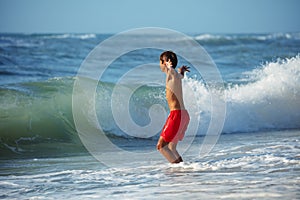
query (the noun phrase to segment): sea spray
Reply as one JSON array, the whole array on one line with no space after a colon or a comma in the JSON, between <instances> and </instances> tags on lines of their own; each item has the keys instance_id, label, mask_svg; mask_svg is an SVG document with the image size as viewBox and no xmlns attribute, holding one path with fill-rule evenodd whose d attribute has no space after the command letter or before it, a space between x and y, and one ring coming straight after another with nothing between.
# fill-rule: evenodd
<instances>
[{"instance_id":1,"label":"sea spray","mask_svg":"<svg viewBox=\"0 0 300 200\"><path fill-rule=\"evenodd\" d=\"M227 96L227 116L223 132L229 133L236 132L245 132L258 131L266 129L286 129L299 128L300 124L300 56L293 57L294 58L268 63L257 69L249 73L249 83L242 85L235 85L228 88L226 92Z\"/></svg>"}]
</instances>

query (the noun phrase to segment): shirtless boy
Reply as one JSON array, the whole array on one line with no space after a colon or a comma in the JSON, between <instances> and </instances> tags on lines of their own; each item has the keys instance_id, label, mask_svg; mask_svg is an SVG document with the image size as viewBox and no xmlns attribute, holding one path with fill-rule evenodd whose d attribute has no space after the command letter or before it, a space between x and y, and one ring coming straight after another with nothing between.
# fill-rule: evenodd
<instances>
[{"instance_id":1,"label":"shirtless boy","mask_svg":"<svg viewBox=\"0 0 300 200\"><path fill-rule=\"evenodd\" d=\"M190 120L189 115L187 111L184 106L182 90L182 79L184 76L184 74L187 70L189 73L189 67L185 66L180 67L177 72L175 69L177 65L177 58L176 54L171 51L164 51L160 56L160 67L162 71L166 74L166 97L168 104L170 112L163 129L157 144L157 148L166 159L171 163L179 163L183 161L176 149L177 143L183 139L186 130Z\"/></svg>"}]
</instances>

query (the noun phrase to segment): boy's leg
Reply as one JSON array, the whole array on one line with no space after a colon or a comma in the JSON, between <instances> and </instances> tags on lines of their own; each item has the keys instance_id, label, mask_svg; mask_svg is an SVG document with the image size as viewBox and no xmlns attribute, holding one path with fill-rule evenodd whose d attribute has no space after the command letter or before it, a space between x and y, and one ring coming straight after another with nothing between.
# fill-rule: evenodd
<instances>
[{"instance_id":1,"label":"boy's leg","mask_svg":"<svg viewBox=\"0 0 300 200\"><path fill-rule=\"evenodd\" d=\"M177 143L179 142L170 142L168 145L168 147L173 154L175 158L176 159L172 162L175 163L183 162L182 158L178 152L176 148L177 148Z\"/></svg>"},{"instance_id":2,"label":"boy's leg","mask_svg":"<svg viewBox=\"0 0 300 200\"><path fill-rule=\"evenodd\" d=\"M177 158L170 149L169 146L170 143L163 141L165 140L161 137L160 137L158 142L157 144L157 148L161 153L170 163L174 163L177 159Z\"/></svg>"}]
</instances>

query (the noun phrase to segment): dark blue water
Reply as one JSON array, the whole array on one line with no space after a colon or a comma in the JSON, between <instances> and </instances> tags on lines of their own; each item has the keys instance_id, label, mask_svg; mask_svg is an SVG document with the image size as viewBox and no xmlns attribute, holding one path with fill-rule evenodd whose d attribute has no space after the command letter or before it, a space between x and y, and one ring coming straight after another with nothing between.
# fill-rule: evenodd
<instances>
[{"instance_id":1,"label":"dark blue water","mask_svg":"<svg viewBox=\"0 0 300 200\"><path fill-rule=\"evenodd\" d=\"M1 85L12 83L45 80L55 77L75 76L79 67L83 61L94 48L101 42L114 35L100 34L0 34L0 43ZM239 81L242 72L250 71L268 62L274 62L278 59L292 58L298 55L300 47L300 33L274 33L272 34L234 34L224 35L206 34L192 35L192 37L200 43L210 55L217 65L222 74L224 79L228 81ZM149 55L145 56L141 55L127 56L126 60L122 60L122 65L134 62L141 64L157 61L159 51L149 51Z\"/></svg>"}]
</instances>

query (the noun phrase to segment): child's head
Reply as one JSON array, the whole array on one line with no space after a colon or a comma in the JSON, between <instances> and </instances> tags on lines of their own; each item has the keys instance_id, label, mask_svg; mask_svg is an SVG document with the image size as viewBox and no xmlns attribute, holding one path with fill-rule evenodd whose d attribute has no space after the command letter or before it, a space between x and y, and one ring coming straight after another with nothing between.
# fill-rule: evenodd
<instances>
[{"instance_id":1,"label":"child's head","mask_svg":"<svg viewBox=\"0 0 300 200\"><path fill-rule=\"evenodd\" d=\"M166 62L171 61L172 65L173 68L175 69L177 65L178 59L177 61L177 57L175 53L171 51L167 51L163 52L160 56L160 59L163 65Z\"/></svg>"}]
</instances>

